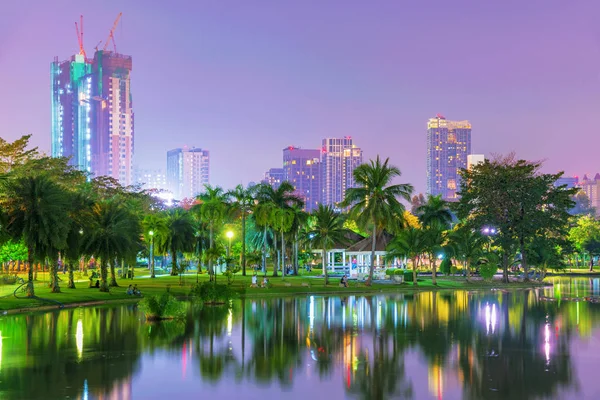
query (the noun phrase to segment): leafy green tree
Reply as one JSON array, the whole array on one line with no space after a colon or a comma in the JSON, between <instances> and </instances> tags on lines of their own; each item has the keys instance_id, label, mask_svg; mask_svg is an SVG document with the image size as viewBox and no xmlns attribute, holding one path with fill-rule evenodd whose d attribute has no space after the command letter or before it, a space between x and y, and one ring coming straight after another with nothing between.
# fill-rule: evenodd
<instances>
[{"instance_id":1,"label":"leafy green tree","mask_svg":"<svg viewBox=\"0 0 600 400\"><path fill-rule=\"evenodd\" d=\"M413 188L411 184L397 184L391 185L392 180L402 175L397 167L389 165L389 158L382 163L378 155L376 160L359 166L354 171L354 179L356 186L347 190L344 201L340 203L342 207L350 207L350 216L364 229L371 227L372 248L368 284L372 284L374 268L377 235L383 231L389 221L396 221L402 218L404 207L399 201L398 197L409 201Z\"/></svg>"},{"instance_id":2,"label":"leafy green tree","mask_svg":"<svg viewBox=\"0 0 600 400\"><path fill-rule=\"evenodd\" d=\"M482 235L480 231L473 229L467 225L463 225L449 233L449 245L458 259L462 262L467 274L467 280L471 275L471 266L476 264L483 255L484 253L484 247L487 241L486 237Z\"/></svg>"},{"instance_id":3,"label":"leafy green tree","mask_svg":"<svg viewBox=\"0 0 600 400\"><path fill-rule=\"evenodd\" d=\"M563 174L540 174L541 163L515 159L514 154L506 157L480 163L467 170L461 170L460 200L456 205L458 217L468 222L473 229L480 229L484 226L493 226L496 230L495 241L502 250L503 281L508 282L508 262L514 247L521 252L521 261L526 277L528 272L527 255L528 244L536 235L559 234L568 227L568 210L574 205L570 198L576 191L554 186L554 182Z\"/></svg>"},{"instance_id":4,"label":"leafy green tree","mask_svg":"<svg viewBox=\"0 0 600 400\"><path fill-rule=\"evenodd\" d=\"M591 206L590 200L586 193L582 190L578 191L572 198L574 205L569 212L573 215L587 215L593 217L596 213L595 208Z\"/></svg>"},{"instance_id":5,"label":"leafy green tree","mask_svg":"<svg viewBox=\"0 0 600 400\"><path fill-rule=\"evenodd\" d=\"M177 276L179 270L177 261L179 252L193 251L195 230L191 214L180 208L176 208L166 211L165 220L166 230L159 245L162 251L171 253L171 276Z\"/></svg>"},{"instance_id":6,"label":"leafy green tree","mask_svg":"<svg viewBox=\"0 0 600 400\"><path fill-rule=\"evenodd\" d=\"M417 287L417 272L421 256L427 251L427 242L426 233L423 229L411 227L399 232L392 241L388 244L386 258L388 260L393 260L399 258L407 258L412 261L413 277L413 285Z\"/></svg>"},{"instance_id":7,"label":"leafy green tree","mask_svg":"<svg viewBox=\"0 0 600 400\"><path fill-rule=\"evenodd\" d=\"M6 231L13 241L17 242L22 241L28 249L28 277L27 296L34 297L33 276L34 262L42 259L48 256L52 258L53 283L52 292L60 291L56 271L56 261L59 251L65 247L69 223L68 215L69 199L67 192L47 176L40 175L25 177L15 177L2 181L3 188L0 192L0 204L6 216Z\"/></svg>"},{"instance_id":8,"label":"leafy green tree","mask_svg":"<svg viewBox=\"0 0 600 400\"><path fill-rule=\"evenodd\" d=\"M584 215L577 218L575 226L571 227L568 234L568 238L578 252L585 254L587 252L590 256L590 271L593 271L593 259L594 255L598 255L600 252L600 221L588 215Z\"/></svg>"},{"instance_id":9,"label":"leafy green tree","mask_svg":"<svg viewBox=\"0 0 600 400\"><path fill-rule=\"evenodd\" d=\"M528 253L529 255L529 260L532 265L537 266L540 272L540 280L544 279L548 269L558 270L564 267L563 257L560 250L562 241L558 238L550 237L543 237L539 236L534 238L530 245L532 247Z\"/></svg>"},{"instance_id":10,"label":"leafy green tree","mask_svg":"<svg viewBox=\"0 0 600 400\"><path fill-rule=\"evenodd\" d=\"M137 253L140 246L141 231L139 219L126 208L120 201L101 201L93 206L89 227L84 232L85 251L100 258L101 278L100 291L109 292L107 276L109 261L111 268L111 286L116 286L116 277L114 273L114 264L116 259L122 259L130 252Z\"/></svg>"},{"instance_id":11,"label":"leafy green tree","mask_svg":"<svg viewBox=\"0 0 600 400\"><path fill-rule=\"evenodd\" d=\"M453 216L446 201L441 198L441 194L437 196L429 196L424 204L417 207L416 213L423 226L428 226L433 223L437 223L448 229L451 225Z\"/></svg>"},{"instance_id":12,"label":"leafy green tree","mask_svg":"<svg viewBox=\"0 0 600 400\"><path fill-rule=\"evenodd\" d=\"M432 270L432 284L437 286L436 275L436 271L438 256L443 251L443 247L446 240L445 235L445 225L437 219L432 219L424 230L424 238L426 250L429 258Z\"/></svg>"},{"instance_id":13,"label":"leafy green tree","mask_svg":"<svg viewBox=\"0 0 600 400\"><path fill-rule=\"evenodd\" d=\"M308 240L313 246L313 248L317 247L321 249L323 266L323 271L325 278L325 285L328 285L328 274L326 260L327 250L338 243L343 243L347 242L346 236L351 232L344 227L344 218L330 206L325 206L320 204L317 210L313 210L312 217L314 223L306 233Z\"/></svg>"},{"instance_id":14,"label":"leafy green tree","mask_svg":"<svg viewBox=\"0 0 600 400\"><path fill-rule=\"evenodd\" d=\"M241 219L242 235L242 250L241 254L242 274L244 277L246 274L246 221L248 214L252 211L254 204L254 195L257 189L256 187L252 187L244 188L241 184L236 186L233 190L228 193L235 201L231 204Z\"/></svg>"},{"instance_id":15,"label":"leafy green tree","mask_svg":"<svg viewBox=\"0 0 600 400\"><path fill-rule=\"evenodd\" d=\"M0 174L7 174L15 168L23 165L30 160L39 157L39 154L37 148L27 149L31 135L25 135L11 143L0 137Z\"/></svg>"},{"instance_id":16,"label":"leafy green tree","mask_svg":"<svg viewBox=\"0 0 600 400\"><path fill-rule=\"evenodd\" d=\"M198 196L199 203L200 204L194 207L199 207L199 212L201 216L202 220L206 221L209 227L209 248L213 249L215 245L214 235L215 233L215 227L225 219L227 212L227 196L222 187L206 185L205 188L205 192ZM211 282L214 278L213 259L209 258L208 266Z\"/></svg>"}]
</instances>

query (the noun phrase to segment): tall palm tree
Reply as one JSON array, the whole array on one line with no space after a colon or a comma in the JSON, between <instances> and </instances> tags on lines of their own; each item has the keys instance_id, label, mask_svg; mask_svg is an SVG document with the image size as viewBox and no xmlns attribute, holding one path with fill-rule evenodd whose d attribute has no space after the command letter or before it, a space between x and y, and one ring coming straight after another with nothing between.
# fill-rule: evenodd
<instances>
[{"instance_id":1,"label":"tall palm tree","mask_svg":"<svg viewBox=\"0 0 600 400\"><path fill-rule=\"evenodd\" d=\"M406 258L411 259L413 272L413 285L417 286L417 272L421 255L427 250L427 244L424 230L419 228L410 227L410 228L400 231L392 241L388 245L386 259L391 260L398 258Z\"/></svg>"},{"instance_id":2,"label":"tall palm tree","mask_svg":"<svg viewBox=\"0 0 600 400\"><path fill-rule=\"evenodd\" d=\"M178 275L178 266L177 261L179 252L189 251L193 251L195 230L191 214L180 208L177 208L166 211L165 216L166 231L162 239L159 246L163 253L168 251L171 255L171 275L174 276Z\"/></svg>"},{"instance_id":3,"label":"tall palm tree","mask_svg":"<svg viewBox=\"0 0 600 400\"><path fill-rule=\"evenodd\" d=\"M318 208L312 212L312 217L314 225L306 232L308 241L313 244L313 247L320 247L322 254L323 270L325 278L325 285L328 285L328 275L326 261L327 250L337 243L343 243L347 241L346 236L350 231L344 227L344 220L340 213L336 212L331 206L325 206L320 204Z\"/></svg>"},{"instance_id":4,"label":"tall palm tree","mask_svg":"<svg viewBox=\"0 0 600 400\"><path fill-rule=\"evenodd\" d=\"M432 269L432 284L437 286L436 277L437 257L443 249L443 246L445 242L445 225L438 220L433 219L424 230L425 235L424 235L426 246L426 251L427 251Z\"/></svg>"},{"instance_id":5,"label":"tall palm tree","mask_svg":"<svg viewBox=\"0 0 600 400\"><path fill-rule=\"evenodd\" d=\"M411 184L398 184L390 185L393 179L402 175L397 167L389 165L389 158L382 163L378 155L376 160L359 166L354 171L354 180L357 187L347 189L344 201L340 203L342 207L350 207L350 214L364 230L370 226L372 231L372 238L371 261L368 284L372 283L373 277L377 236L385 228L387 221L396 221L403 215L404 207L398 200L399 197L409 201L413 188Z\"/></svg>"},{"instance_id":6,"label":"tall palm tree","mask_svg":"<svg viewBox=\"0 0 600 400\"><path fill-rule=\"evenodd\" d=\"M294 213L292 208L283 208L275 207L272 212L272 219L274 228L280 233L281 243L281 261L282 277L285 277L286 273L285 254L286 256L285 247L285 242L284 233L288 232L292 226L294 219Z\"/></svg>"},{"instance_id":7,"label":"tall palm tree","mask_svg":"<svg viewBox=\"0 0 600 400\"><path fill-rule=\"evenodd\" d=\"M450 227L453 217L448 205L448 202L442 199L441 195L434 196L430 195L425 203L417 207L416 211L420 221L424 226L428 226L432 223L437 222L447 227Z\"/></svg>"},{"instance_id":8,"label":"tall palm tree","mask_svg":"<svg viewBox=\"0 0 600 400\"><path fill-rule=\"evenodd\" d=\"M200 203L197 207L201 208L199 211L203 220L207 222L209 226L209 248L213 249L215 244L214 241L214 231L216 226L223 221L227 212L227 196L223 189L217 186L205 185L205 192L197 197ZM213 259L209 258L208 265L211 282L214 278Z\"/></svg>"},{"instance_id":9,"label":"tall palm tree","mask_svg":"<svg viewBox=\"0 0 600 400\"><path fill-rule=\"evenodd\" d=\"M291 228L290 227L291 238L293 242L293 270L294 275L298 275L298 257L299 237L301 233L306 227L309 218L309 214L298 207L293 207L293 214L294 216Z\"/></svg>"},{"instance_id":10,"label":"tall palm tree","mask_svg":"<svg viewBox=\"0 0 600 400\"><path fill-rule=\"evenodd\" d=\"M164 242L168 232L167 222L164 214L160 213L150 213L145 215L142 221L142 225L144 241L148 246L151 278L155 278L155 267L154 258L156 257L156 253L159 253L158 249L162 249L160 243Z\"/></svg>"},{"instance_id":11,"label":"tall palm tree","mask_svg":"<svg viewBox=\"0 0 600 400\"><path fill-rule=\"evenodd\" d=\"M108 292L107 269L110 260L111 266L112 284L116 284L116 279L114 273L114 260L130 256L130 252L137 253L140 246L141 228L139 219L133 214L121 202L108 200L99 202L93 206L91 219L89 227L84 231L85 251L89 254L93 254L100 258L101 276L100 291Z\"/></svg>"},{"instance_id":12,"label":"tall palm tree","mask_svg":"<svg viewBox=\"0 0 600 400\"><path fill-rule=\"evenodd\" d=\"M255 201L254 194L256 191L256 187L251 187L245 188L240 184L233 190L227 193L235 200L232 205L235 211L240 215L242 228L241 237L242 235L242 252L241 257L242 271L242 275L246 276L246 218L251 211Z\"/></svg>"},{"instance_id":13,"label":"tall palm tree","mask_svg":"<svg viewBox=\"0 0 600 400\"><path fill-rule=\"evenodd\" d=\"M264 184L259 187L257 191L257 198L259 206L264 205L265 208L271 208L271 217L275 215L275 210L280 209L290 210L294 207L302 208L304 206L304 202L294 194L295 188L290 182L284 181L275 190L272 186ZM276 277L279 266L278 264L274 269L273 276ZM282 249L285 248L284 238L282 234ZM285 254L280 254L283 259L283 264L285 264ZM280 217L288 213L285 212L281 212ZM271 218L270 225L273 225L273 219ZM284 227L288 224L283 224ZM290 228L287 228L286 231Z\"/></svg>"},{"instance_id":14,"label":"tall palm tree","mask_svg":"<svg viewBox=\"0 0 600 400\"><path fill-rule=\"evenodd\" d=\"M262 250L262 270L263 274L266 274L266 268L267 248L269 243L269 239L268 235L270 231L269 228L271 221L271 217L273 208L273 204L266 202L261 202L255 206L253 215L255 223L257 227L262 228L262 240L258 241Z\"/></svg>"},{"instance_id":15,"label":"tall palm tree","mask_svg":"<svg viewBox=\"0 0 600 400\"><path fill-rule=\"evenodd\" d=\"M2 181L3 189L0 194L0 203L4 211L6 220L5 230L15 242L23 241L28 251L28 274L27 297L34 297L33 276L34 262L51 255L53 262L53 286L52 291L59 291L55 260L58 255L58 251L66 247L66 241L69 228L68 212L69 208L69 196L65 189L46 176L42 175L10 178Z\"/></svg>"}]
</instances>

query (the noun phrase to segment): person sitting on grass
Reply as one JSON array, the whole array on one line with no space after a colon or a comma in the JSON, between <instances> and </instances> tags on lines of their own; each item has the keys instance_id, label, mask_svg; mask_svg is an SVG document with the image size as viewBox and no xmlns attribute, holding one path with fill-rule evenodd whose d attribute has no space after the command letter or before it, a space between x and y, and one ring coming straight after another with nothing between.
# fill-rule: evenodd
<instances>
[{"instance_id":1,"label":"person sitting on grass","mask_svg":"<svg viewBox=\"0 0 600 400\"><path fill-rule=\"evenodd\" d=\"M138 288L136 283L133 288L133 294L136 296L141 296L141 292Z\"/></svg>"},{"instance_id":2,"label":"person sitting on grass","mask_svg":"<svg viewBox=\"0 0 600 400\"><path fill-rule=\"evenodd\" d=\"M348 281L346 275L343 275L340 282L340 287L346 287L347 289L348 285Z\"/></svg>"},{"instance_id":3,"label":"person sitting on grass","mask_svg":"<svg viewBox=\"0 0 600 400\"><path fill-rule=\"evenodd\" d=\"M134 287L130 284L126 292L127 295L133 295L134 293L133 288Z\"/></svg>"},{"instance_id":4,"label":"person sitting on grass","mask_svg":"<svg viewBox=\"0 0 600 400\"><path fill-rule=\"evenodd\" d=\"M266 276L263 279L263 281L261 287L263 288L267 288L268 286L268 280Z\"/></svg>"},{"instance_id":5,"label":"person sitting on grass","mask_svg":"<svg viewBox=\"0 0 600 400\"><path fill-rule=\"evenodd\" d=\"M258 282L257 275L255 274L252 276L251 287L258 287L258 283L256 282Z\"/></svg>"}]
</instances>

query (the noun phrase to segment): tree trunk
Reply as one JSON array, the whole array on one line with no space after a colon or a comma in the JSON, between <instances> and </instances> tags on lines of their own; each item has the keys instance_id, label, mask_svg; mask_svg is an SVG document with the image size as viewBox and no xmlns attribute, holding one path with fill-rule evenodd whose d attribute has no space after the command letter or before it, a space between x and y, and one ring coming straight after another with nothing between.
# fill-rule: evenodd
<instances>
[{"instance_id":1,"label":"tree trunk","mask_svg":"<svg viewBox=\"0 0 600 400\"><path fill-rule=\"evenodd\" d=\"M590 267L589 272L593 272L593 254L590 253Z\"/></svg>"},{"instance_id":2,"label":"tree trunk","mask_svg":"<svg viewBox=\"0 0 600 400\"><path fill-rule=\"evenodd\" d=\"M34 297L35 293L34 292L33 277L34 261L33 256L33 252L31 248L29 248L28 251L28 274L27 293L27 297Z\"/></svg>"},{"instance_id":3,"label":"tree trunk","mask_svg":"<svg viewBox=\"0 0 600 400\"><path fill-rule=\"evenodd\" d=\"M529 271L529 267L527 263L525 248L524 240L522 237L520 240L521 264L524 270L524 282L528 282L529 281L529 277L528 275Z\"/></svg>"},{"instance_id":4,"label":"tree trunk","mask_svg":"<svg viewBox=\"0 0 600 400\"><path fill-rule=\"evenodd\" d=\"M263 233L262 256L262 271L266 276L266 253L267 229L265 225Z\"/></svg>"},{"instance_id":5,"label":"tree trunk","mask_svg":"<svg viewBox=\"0 0 600 400\"><path fill-rule=\"evenodd\" d=\"M171 246L171 258L172 256L171 265L171 276L177 276L178 274L177 258L177 254L176 250L174 246Z\"/></svg>"},{"instance_id":6,"label":"tree trunk","mask_svg":"<svg viewBox=\"0 0 600 400\"><path fill-rule=\"evenodd\" d=\"M327 249L323 248L322 253L322 262L323 270L325 281L325 286L327 286L329 282L328 279L328 275L326 259L326 250Z\"/></svg>"},{"instance_id":7,"label":"tree trunk","mask_svg":"<svg viewBox=\"0 0 600 400\"><path fill-rule=\"evenodd\" d=\"M376 242L377 228L376 230L377 225L375 220L372 235L373 235L372 240L371 258L368 282L365 284L369 286L372 284L375 265L375 258Z\"/></svg>"},{"instance_id":8,"label":"tree trunk","mask_svg":"<svg viewBox=\"0 0 600 400\"><path fill-rule=\"evenodd\" d=\"M431 256L432 275L432 283L433 285L437 285L436 279L436 275L437 259L433 253Z\"/></svg>"},{"instance_id":9,"label":"tree trunk","mask_svg":"<svg viewBox=\"0 0 600 400\"><path fill-rule=\"evenodd\" d=\"M116 260L114 260L114 261L110 263L110 271L111 277L109 286L114 287L118 287L117 281L116 279L115 268Z\"/></svg>"},{"instance_id":10,"label":"tree trunk","mask_svg":"<svg viewBox=\"0 0 600 400\"><path fill-rule=\"evenodd\" d=\"M299 257L298 242L297 233L295 233L294 248L294 275L297 276L298 276L299 264Z\"/></svg>"},{"instance_id":11,"label":"tree trunk","mask_svg":"<svg viewBox=\"0 0 600 400\"><path fill-rule=\"evenodd\" d=\"M208 263L209 281L213 281L214 279L213 258L213 254L211 254L209 258ZM209 230L209 249L213 251L213 225L211 222Z\"/></svg>"},{"instance_id":12,"label":"tree trunk","mask_svg":"<svg viewBox=\"0 0 600 400\"><path fill-rule=\"evenodd\" d=\"M100 284L100 291L103 292L109 292L109 289L107 279L108 272L107 269L107 262L103 259L101 259L100 268L101 281Z\"/></svg>"},{"instance_id":13,"label":"tree trunk","mask_svg":"<svg viewBox=\"0 0 600 400\"><path fill-rule=\"evenodd\" d=\"M246 217L245 210L243 210L242 215L242 255L241 259L242 263L242 276L246 276Z\"/></svg>"},{"instance_id":14,"label":"tree trunk","mask_svg":"<svg viewBox=\"0 0 600 400\"><path fill-rule=\"evenodd\" d=\"M61 293L58 281L58 268L57 261L53 259L51 262L49 267L51 276L52 276L51 283L51 292L54 293Z\"/></svg>"},{"instance_id":15,"label":"tree trunk","mask_svg":"<svg viewBox=\"0 0 600 400\"><path fill-rule=\"evenodd\" d=\"M72 263L68 263L67 265L69 273L68 280L68 288L73 289L75 289L74 278L74 272L73 265Z\"/></svg>"},{"instance_id":16,"label":"tree trunk","mask_svg":"<svg viewBox=\"0 0 600 400\"><path fill-rule=\"evenodd\" d=\"M282 279L285 278L286 273L285 252L285 242L283 230L281 232L281 244L282 264Z\"/></svg>"},{"instance_id":17,"label":"tree trunk","mask_svg":"<svg viewBox=\"0 0 600 400\"><path fill-rule=\"evenodd\" d=\"M276 264L274 261L274 270L272 276L274 277L278 277L278 270L280 266L280 250L278 250L277 241L277 236L275 232L273 234L274 247L276 250L277 257Z\"/></svg>"},{"instance_id":18,"label":"tree trunk","mask_svg":"<svg viewBox=\"0 0 600 400\"><path fill-rule=\"evenodd\" d=\"M505 249L504 249L502 257L503 277L503 281L504 283L508 283L509 282L508 275L508 256Z\"/></svg>"},{"instance_id":19,"label":"tree trunk","mask_svg":"<svg viewBox=\"0 0 600 400\"><path fill-rule=\"evenodd\" d=\"M418 285L417 280L418 259L418 258L419 257L415 257L412 261L413 261L413 286L417 286Z\"/></svg>"},{"instance_id":20,"label":"tree trunk","mask_svg":"<svg viewBox=\"0 0 600 400\"><path fill-rule=\"evenodd\" d=\"M467 281L469 281L470 276L471 278L471 273L470 266L471 262L470 259L466 259L465 262L465 264L467 272Z\"/></svg>"}]
</instances>

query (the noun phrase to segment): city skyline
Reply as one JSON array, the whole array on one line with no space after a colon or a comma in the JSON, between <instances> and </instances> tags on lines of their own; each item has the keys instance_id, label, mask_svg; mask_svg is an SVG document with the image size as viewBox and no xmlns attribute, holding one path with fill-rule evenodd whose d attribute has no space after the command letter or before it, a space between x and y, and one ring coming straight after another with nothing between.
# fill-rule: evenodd
<instances>
[{"instance_id":1,"label":"city skyline","mask_svg":"<svg viewBox=\"0 0 600 400\"><path fill-rule=\"evenodd\" d=\"M486 154L516 152L520 158L546 160L544 171L565 170L567 176L591 174L598 170L594 146L585 145L596 135L595 112L600 105L600 92L598 39L600 32L593 19L600 7L593 1L532 3L475 4L462 8L439 1L433 5L384 2L376 7L355 3L319 5L319 18L314 18L314 5L269 3L261 6L183 3L180 7L144 4L139 1L97 4L66 1L60 7L40 1L30 8L4 2L0 14L0 74L5 78L5 89L12 94L1 99L5 138L12 141L23 134L33 134L32 143L50 154L50 104L48 96L48 62L56 56L64 60L79 51L73 23L82 13L86 19L85 49L91 54L97 38L106 38L117 13L124 12L115 36L119 52L136 58L131 87L135 95L136 127L135 164L145 169L164 168L164 150L198 142L211 149L212 182L227 187L259 180L263 172L280 160L279 149L291 144L306 147L323 137L353 136L362 146L365 161L381 154L404 172L400 180L415 185L415 192L425 192L426 142L423 121L437 113L468 117L480 134L473 142L473 152ZM418 28L429 21L433 11L445 16L425 31ZM444 61L441 69L431 62L431 56ZM16 68L13 60L28 60ZM567 134L569 140L557 140Z\"/></svg>"}]
</instances>

